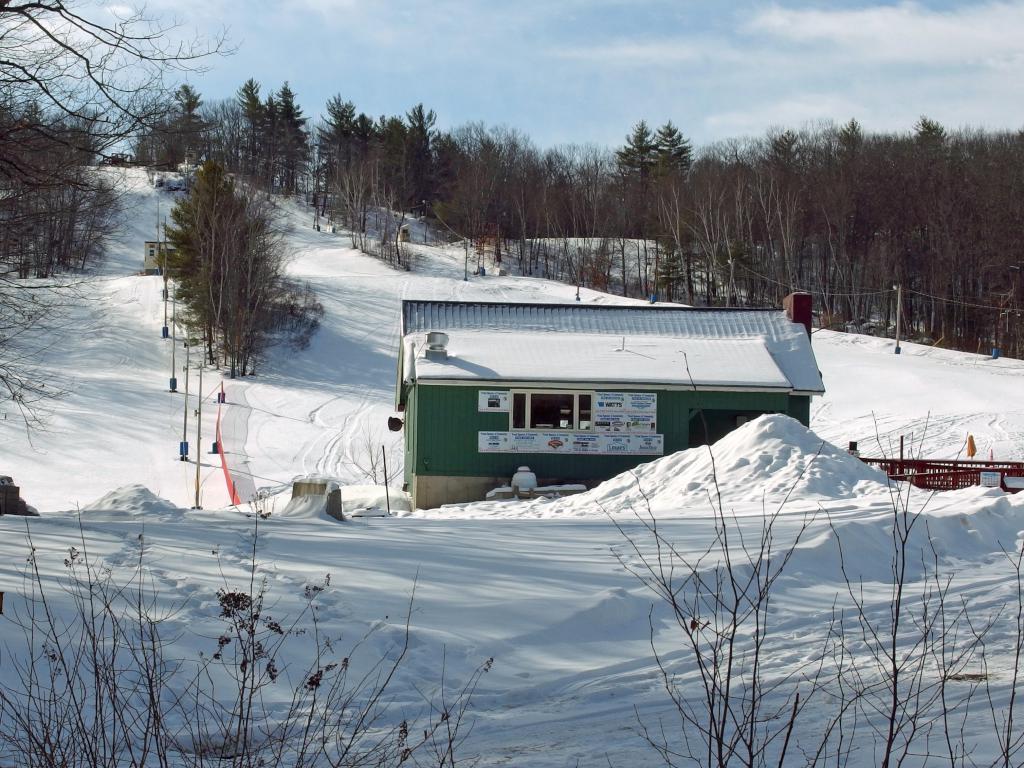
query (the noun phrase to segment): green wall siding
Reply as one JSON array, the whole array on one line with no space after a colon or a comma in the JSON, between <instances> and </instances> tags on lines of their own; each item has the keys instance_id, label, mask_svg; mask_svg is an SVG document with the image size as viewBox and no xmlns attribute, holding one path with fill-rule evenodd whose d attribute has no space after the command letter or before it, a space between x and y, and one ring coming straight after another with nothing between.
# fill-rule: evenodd
<instances>
[{"instance_id":1,"label":"green wall siding","mask_svg":"<svg viewBox=\"0 0 1024 768\"><path fill-rule=\"evenodd\" d=\"M790 396L789 403L788 415L799 421L806 426L809 426L810 418L810 410L811 400L810 396Z\"/></svg>"},{"instance_id":2,"label":"green wall siding","mask_svg":"<svg viewBox=\"0 0 1024 768\"><path fill-rule=\"evenodd\" d=\"M449 476L510 477L519 465L527 464L540 478L583 481L607 478L657 457L647 456L615 456L478 453L478 431L505 431L509 429L509 413L478 413L478 391L502 388L492 384L486 387L427 385L412 386L407 402L405 423L406 437L406 481L411 483L412 474ZM772 412L787 413L806 424L809 411L809 397L791 397L784 393L658 391L657 432L665 436L665 455L690 447L692 439L699 444L703 429L697 434L691 433L697 410L704 410L707 421L726 431L734 425L736 415ZM623 389L609 386L606 391L652 391Z\"/></svg>"}]
</instances>

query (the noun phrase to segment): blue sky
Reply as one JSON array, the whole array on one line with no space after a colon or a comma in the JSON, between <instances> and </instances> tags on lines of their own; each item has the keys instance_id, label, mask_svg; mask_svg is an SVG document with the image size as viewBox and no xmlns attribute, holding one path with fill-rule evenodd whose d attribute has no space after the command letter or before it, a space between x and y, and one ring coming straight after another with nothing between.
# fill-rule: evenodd
<instances>
[{"instance_id":1,"label":"blue sky","mask_svg":"<svg viewBox=\"0 0 1024 768\"><path fill-rule=\"evenodd\" d=\"M189 78L207 100L229 97L246 78L254 77L268 90L288 80L308 114L317 115L328 97L338 93L371 115L402 113L420 101L437 112L441 128L476 120L518 128L543 146L566 142L618 144L637 119L659 124L669 118L698 143L763 132L773 126L799 127L815 120L856 118L869 130L907 130L924 113L948 126L1024 128L1024 0L996 2L919 1L915 2L713 2L690 0L280 0L150 0L148 11L178 17L186 27L206 32L226 27L237 52L214 61L209 72Z\"/></svg>"}]
</instances>

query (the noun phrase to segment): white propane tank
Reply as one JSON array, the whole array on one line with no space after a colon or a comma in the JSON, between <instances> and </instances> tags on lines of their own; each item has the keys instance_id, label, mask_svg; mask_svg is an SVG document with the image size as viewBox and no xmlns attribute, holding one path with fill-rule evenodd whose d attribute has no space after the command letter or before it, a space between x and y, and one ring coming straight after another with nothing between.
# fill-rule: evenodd
<instances>
[{"instance_id":1,"label":"white propane tank","mask_svg":"<svg viewBox=\"0 0 1024 768\"><path fill-rule=\"evenodd\" d=\"M514 491L519 492L531 491L537 488L537 476L526 466L520 466L514 474L511 481L511 485Z\"/></svg>"}]
</instances>

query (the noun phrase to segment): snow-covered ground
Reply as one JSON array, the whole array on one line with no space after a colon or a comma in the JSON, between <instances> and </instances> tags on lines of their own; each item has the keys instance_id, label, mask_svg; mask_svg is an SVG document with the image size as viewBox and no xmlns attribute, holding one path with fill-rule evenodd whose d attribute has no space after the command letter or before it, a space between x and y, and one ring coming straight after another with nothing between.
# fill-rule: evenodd
<instances>
[{"instance_id":1,"label":"snow-covered ground","mask_svg":"<svg viewBox=\"0 0 1024 768\"><path fill-rule=\"evenodd\" d=\"M374 628L362 654L385 655L397 643L413 585L412 646L391 694L397 713L416 710L442 673L457 684L487 658L495 658L474 699L475 728L464 750L488 766L657 765L661 760L637 734L637 716L650 724L672 715L652 643L684 685L696 685L680 631L659 601L628 569L637 565L627 534L647 553L652 542L642 522L651 511L681 557L695 559L713 541L716 504L722 504L736 530L757 538L766 512L780 511L775 546L782 546L807 525L773 600L767 660L774 676L794 672L826 642L834 603L849 604L836 541L841 542L848 577L864 582L866 612L886 616L894 497L884 477L835 447L857 439L864 454L894 453L902 433L911 452L952 459L972 432L982 455L1024 460L1024 363L905 344L897 357L890 340L820 331L812 339L828 393L812 406L812 434L782 417L754 421L714 446L665 457L588 492L558 501L478 503L345 523L287 505L287 494L267 498L255 556L279 615L299 613L308 585L331 584L319 596L322 625L351 644ZM217 412L211 393L222 383L212 370L205 373L200 510L193 510L195 464L178 462L185 396L167 392L171 342L160 339L164 309L161 278L139 276L143 244L172 199L148 187L144 173L128 170L126 217L106 265L93 277L43 361L44 371L68 384L68 395L52 404L47 429L28 438L12 416L0 422L0 473L14 476L25 499L43 514L37 519L0 518L0 590L6 590L5 615L19 610L29 533L45 583L65 578L69 547L82 545L118 572L137 559L140 540L158 592L182 605L165 629L184 659L208 650L217 629L217 589L246 582L256 520L248 506L232 510L217 456L209 454ZM528 278L487 276L464 281L461 249L417 247L414 271L397 271L348 247L348 236L313 231L305 210L286 205L293 274L314 284L326 311L322 327L307 350L275 349L256 377L227 382L222 429L229 462L249 488L281 490L296 476L316 474L356 486L372 482L383 445L390 477L401 477L400 438L385 429L393 404L400 302L405 297L570 302L576 287ZM1015 587L1003 550L1019 550L1024 532L1024 496L970 488L950 494L911 495L910 508L925 510L910 593L921 596L920 546L925 543L979 621L1009 606L986 640L994 706L1005 705L1010 677L1008 617ZM965 729L973 756L980 765L996 750L991 720L979 719ZM8 660L23 652L21 631L2 621L0 682L13 686ZM822 731L830 707L823 698L795 735L805 750ZM850 765L876 765L872 734L865 728ZM194 454L195 377L188 413ZM583 289L583 301L623 301Z\"/></svg>"}]
</instances>

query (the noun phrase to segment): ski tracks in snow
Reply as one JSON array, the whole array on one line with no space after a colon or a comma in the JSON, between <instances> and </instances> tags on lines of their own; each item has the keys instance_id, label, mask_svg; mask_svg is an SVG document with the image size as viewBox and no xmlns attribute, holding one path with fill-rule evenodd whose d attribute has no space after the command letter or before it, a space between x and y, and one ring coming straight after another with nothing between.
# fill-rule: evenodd
<instances>
[{"instance_id":1,"label":"ski tracks in snow","mask_svg":"<svg viewBox=\"0 0 1024 768\"><path fill-rule=\"evenodd\" d=\"M224 385L226 403L221 406L221 439L225 460L239 498L242 503L248 503L256 497L256 487L247 451L248 425L251 410L246 395L245 387L231 382Z\"/></svg>"}]
</instances>

